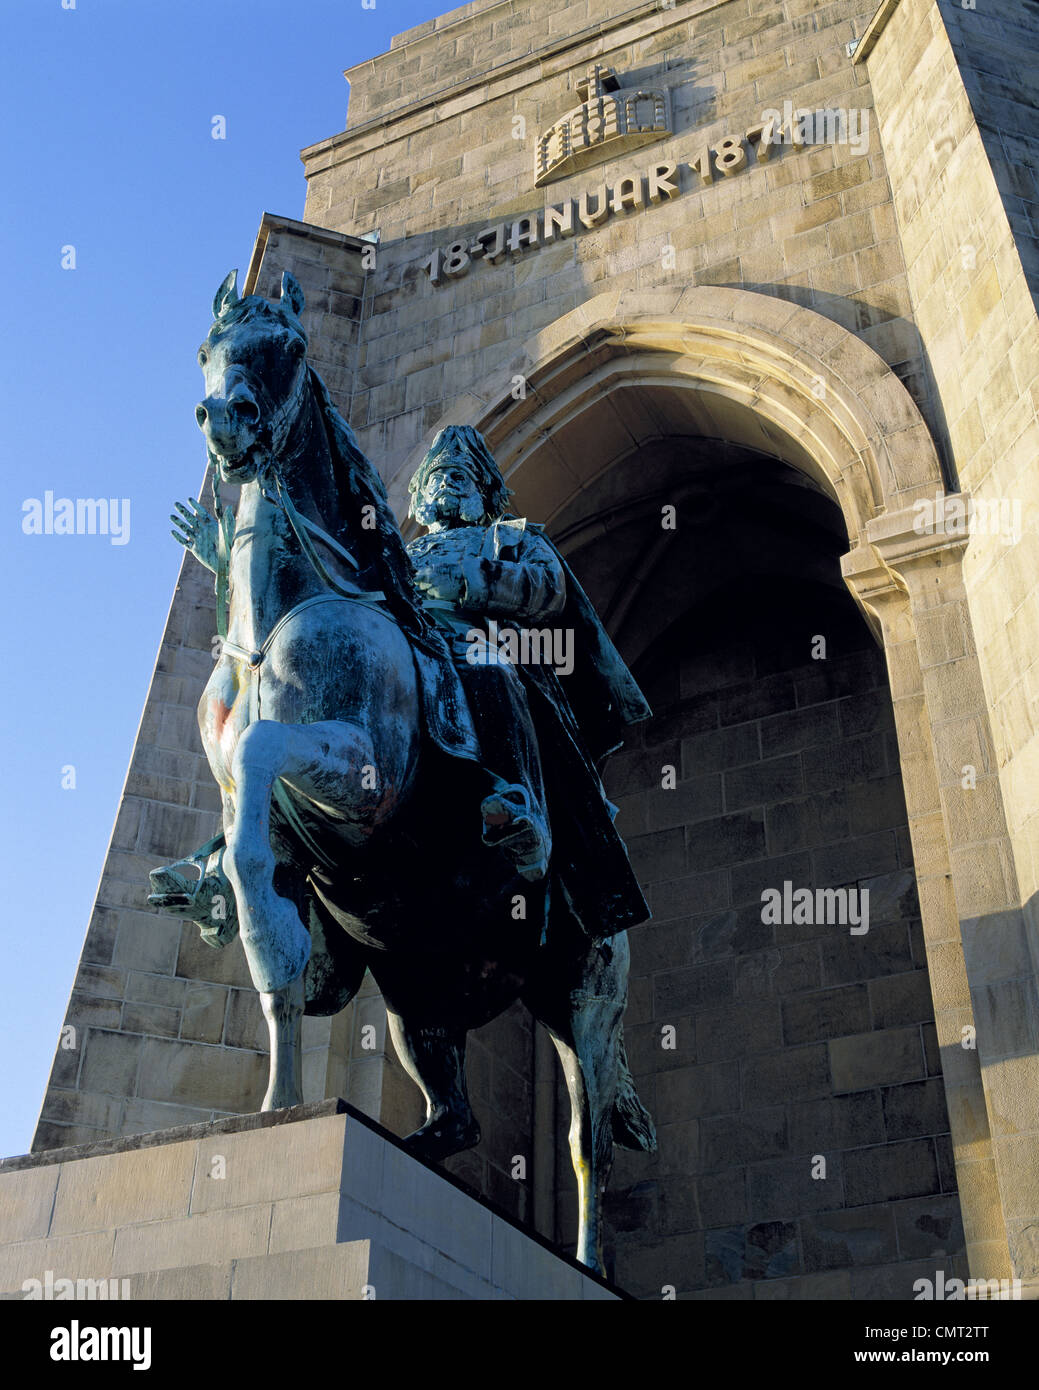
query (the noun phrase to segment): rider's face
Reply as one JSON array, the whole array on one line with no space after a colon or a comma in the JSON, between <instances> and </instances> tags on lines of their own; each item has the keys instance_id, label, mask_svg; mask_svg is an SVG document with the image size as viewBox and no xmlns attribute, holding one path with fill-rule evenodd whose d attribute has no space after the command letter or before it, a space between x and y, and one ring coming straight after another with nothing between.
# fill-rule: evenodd
<instances>
[{"instance_id":1,"label":"rider's face","mask_svg":"<svg viewBox=\"0 0 1039 1390\"><path fill-rule=\"evenodd\" d=\"M429 475L422 491L423 499L441 523L449 525L472 523L480 520L484 509L483 499L471 475L457 464L447 463Z\"/></svg>"}]
</instances>

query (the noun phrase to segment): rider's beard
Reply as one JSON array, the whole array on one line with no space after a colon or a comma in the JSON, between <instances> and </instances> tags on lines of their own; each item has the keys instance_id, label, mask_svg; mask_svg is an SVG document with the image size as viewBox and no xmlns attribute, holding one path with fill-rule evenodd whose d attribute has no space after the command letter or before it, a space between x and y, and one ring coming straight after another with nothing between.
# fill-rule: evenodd
<instances>
[{"instance_id":1,"label":"rider's beard","mask_svg":"<svg viewBox=\"0 0 1039 1390\"><path fill-rule=\"evenodd\" d=\"M461 499L458 513L461 520L467 524L477 524L483 520L485 512L483 500L474 492Z\"/></svg>"},{"instance_id":2,"label":"rider's beard","mask_svg":"<svg viewBox=\"0 0 1039 1390\"><path fill-rule=\"evenodd\" d=\"M428 527L438 523L448 525L455 521L469 525L478 523L485 519L484 504L477 494L460 497L456 494L451 494L452 500L456 505L444 507L442 499L430 501L423 499L417 501L413 509L413 515L420 525Z\"/></svg>"},{"instance_id":3,"label":"rider's beard","mask_svg":"<svg viewBox=\"0 0 1039 1390\"><path fill-rule=\"evenodd\" d=\"M436 524L439 519L438 509L435 504L423 498L418 498L413 506L412 513L419 524L426 527Z\"/></svg>"}]
</instances>

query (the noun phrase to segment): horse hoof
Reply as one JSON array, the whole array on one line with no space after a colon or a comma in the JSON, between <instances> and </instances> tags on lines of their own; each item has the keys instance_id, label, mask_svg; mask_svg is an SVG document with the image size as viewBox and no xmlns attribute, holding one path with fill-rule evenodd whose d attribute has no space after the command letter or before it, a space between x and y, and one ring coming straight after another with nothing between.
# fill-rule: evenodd
<instances>
[{"instance_id":1,"label":"horse hoof","mask_svg":"<svg viewBox=\"0 0 1039 1390\"><path fill-rule=\"evenodd\" d=\"M298 1094L290 1094L283 1092L269 1090L263 1101L261 1108L262 1113L295 1107L302 1104L302 1096Z\"/></svg>"},{"instance_id":2,"label":"horse hoof","mask_svg":"<svg viewBox=\"0 0 1039 1390\"><path fill-rule=\"evenodd\" d=\"M476 1146L480 1141L480 1127L473 1116L465 1121L446 1115L438 1119L429 1121L402 1141L407 1149L417 1157L430 1161L438 1161Z\"/></svg>"}]
</instances>

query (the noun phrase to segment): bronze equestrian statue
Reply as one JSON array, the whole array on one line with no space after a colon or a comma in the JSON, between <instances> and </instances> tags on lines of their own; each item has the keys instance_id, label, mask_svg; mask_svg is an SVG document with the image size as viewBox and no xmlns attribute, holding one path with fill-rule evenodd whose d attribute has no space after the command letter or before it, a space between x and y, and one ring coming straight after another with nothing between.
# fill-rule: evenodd
<instances>
[{"instance_id":1,"label":"bronze equestrian statue","mask_svg":"<svg viewBox=\"0 0 1039 1390\"><path fill-rule=\"evenodd\" d=\"M279 302L239 295L234 271L216 292L213 324L198 354L207 393L196 411L213 473L216 516L178 503L176 538L216 575L220 654L198 708L203 744L222 795L224 831L187 860L153 871L151 903L197 921L206 941L220 947L239 934L271 1034L271 1072L264 1110L301 1103L301 1015L336 1013L348 1004L369 968L385 1000L393 1045L426 1099L427 1121L405 1141L418 1156L437 1161L480 1142L464 1079L466 1035L521 999L550 1032L563 1065L572 1106L570 1144L581 1204L577 1258L601 1274L602 1201L615 1144L650 1151L656 1146L652 1122L636 1095L622 1045L630 950L624 929L649 916L594 767L627 723L649 710L564 562L540 529L505 515L502 478L475 430L440 435L414 483L420 517L431 529L407 551L378 476L306 358L302 290L286 272ZM572 673L509 661L527 623L568 622L580 636ZM221 484L241 487L234 512L221 499Z\"/></svg>"}]
</instances>

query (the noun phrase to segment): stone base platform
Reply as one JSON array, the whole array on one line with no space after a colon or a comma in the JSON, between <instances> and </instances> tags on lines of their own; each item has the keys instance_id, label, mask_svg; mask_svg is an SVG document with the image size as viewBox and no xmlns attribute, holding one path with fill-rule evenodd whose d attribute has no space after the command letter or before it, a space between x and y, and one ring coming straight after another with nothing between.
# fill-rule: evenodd
<instances>
[{"instance_id":1,"label":"stone base platform","mask_svg":"<svg viewBox=\"0 0 1039 1390\"><path fill-rule=\"evenodd\" d=\"M623 1296L469 1193L459 1183L406 1153L396 1138L341 1100L258 1114L0 1161L0 1297L23 1300L38 1280L43 1297L71 1297L72 1280L79 1297L98 1297L98 1281L119 1280L104 1291L120 1298L234 1300L265 1299L612 1300Z\"/></svg>"}]
</instances>

